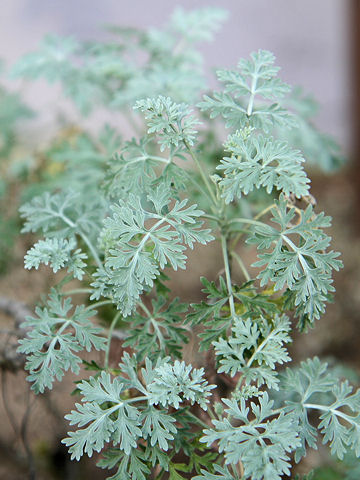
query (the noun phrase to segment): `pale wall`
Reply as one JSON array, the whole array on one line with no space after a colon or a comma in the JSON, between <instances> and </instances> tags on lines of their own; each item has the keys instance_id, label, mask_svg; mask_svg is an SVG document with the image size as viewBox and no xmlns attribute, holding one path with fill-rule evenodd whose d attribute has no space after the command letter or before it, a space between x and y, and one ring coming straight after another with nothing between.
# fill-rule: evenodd
<instances>
[{"instance_id":1,"label":"pale wall","mask_svg":"<svg viewBox=\"0 0 360 480\"><path fill-rule=\"evenodd\" d=\"M101 24L114 23L125 25L158 26L164 23L176 5L191 8L207 5L222 6L230 11L230 18L218 36L215 44L203 46L208 67L221 66L233 66L241 56L247 56L250 52L259 48L269 49L275 53L282 68L282 77L291 84L301 84L309 91L314 93L323 106L316 122L321 128L333 134L346 148L349 142L349 120L348 116L349 98L347 55L347 27L349 0L225 0L216 2L207 0L183 0L176 2L165 0L140 1L99 0L2 0L0 11L0 58L5 58L10 65L22 54L35 48L45 33L70 34L83 38L101 37ZM45 126L54 106L63 100L58 90L41 82L34 86L22 87L29 101L37 108L41 107L45 114L43 121Z\"/></svg>"}]
</instances>

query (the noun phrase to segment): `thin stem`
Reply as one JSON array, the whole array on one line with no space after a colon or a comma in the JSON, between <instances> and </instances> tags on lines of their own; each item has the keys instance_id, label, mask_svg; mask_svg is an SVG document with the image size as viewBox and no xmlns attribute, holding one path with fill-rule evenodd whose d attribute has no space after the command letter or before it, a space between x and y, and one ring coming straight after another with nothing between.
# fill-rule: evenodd
<instances>
[{"instance_id":1,"label":"thin stem","mask_svg":"<svg viewBox=\"0 0 360 480\"><path fill-rule=\"evenodd\" d=\"M109 329L107 341L107 344L105 352L104 369L107 370L109 365L109 356L110 352L111 342L113 331L121 315L121 312L118 312L113 319Z\"/></svg>"},{"instance_id":2,"label":"thin stem","mask_svg":"<svg viewBox=\"0 0 360 480\"><path fill-rule=\"evenodd\" d=\"M265 225L265 223L254 219L251 219L239 217L237 218L229 219L228 224L237 223L242 223L250 225L254 225L261 226Z\"/></svg>"},{"instance_id":3,"label":"thin stem","mask_svg":"<svg viewBox=\"0 0 360 480\"><path fill-rule=\"evenodd\" d=\"M218 419L213 410L212 409L212 408L209 404L207 407L207 411L209 415L212 420L216 420Z\"/></svg>"},{"instance_id":4,"label":"thin stem","mask_svg":"<svg viewBox=\"0 0 360 480\"><path fill-rule=\"evenodd\" d=\"M227 248L225 235L221 234L221 244L224 263L225 273L226 279L229 298L229 303L231 315L233 318L236 315L235 310L234 299L232 291L232 285L230 272L230 268Z\"/></svg>"},{"instance_id":5,"label":"thin stem","mask_svg":"<svg viewBox=\"0 0 360 480\"><path fill-rule=\"evenodd\" d=\"M98 266L100 270L103 270L103 265L94 247L89 239L84 233L80 232L79 233L79 234L84 241L88 247L93 256L94 259Z\"/></svg>"},{"instance_id":6,"label":"thin stem","mask_svg":"<svg viewBox=\"0 0 360 480\"><path fill-rule=\"evenodd\" d=\"M217 216L204 213L204 214L201 215L201 217L211 220L218 222L219 222L220 219Z\"/></svg>"},{"instance_id":7,"label":"thin stem","mask_svg":"<svg viewBox=\"0 0 360 480\"><path fill-rule=\"evenodd\" d=\"M246 365L247 367L251 367L252 364L255 359L256 355L263 350L266 345L276 332L276 330L272 330L267 337L265 337L263 341L257 346L252 355L248 361Z\"/></svg>"},{"instance_id":8,"label":"thin stem","mask_svg":"<svg viewBox=\"0 0 360 480\"><path fill-rule=\"evenodd\" d=\"M349 415L347 415L340 411L334 408L331 408L331 406L326 406L315 404L307 403L303 403L303 407L312 409L316 409L321 411L330 412L343 419L355 426L357 426L357 424L355 421L355 417L353 417Z\"/></svg>"},{"instance_id":9,"label":"thin stem","mask_svg":"<svg viewBox=\"0 0 360 480\"><path fill-rule=\"evenodd\" d=\"M242 259L241 258L235 251L232 251L231 254L236 260L247 282L251 280L251 278Z\"/></svg>"},{"instance_id":10,"label":"thin stem","mask_svg":"<svg viewBox=\"0 0 360 480\"><path fill-rule=\"evenodd\" d=\"M192 413L188 411L187 414L188 415L194 420L194 422L200 425L204 428L208 429L209 427L209 425L208 425L199 418Z\"/></svg>"},{"instance_id":11,"label":"thin stem","mask_svg":"<svg viewBox=\"0 0 360 480\"><path fill-rule=\"evenodd\" d=\"M201 185L199 185L199 184L194 177L187 172L187 170L183 169L183 172L189 181L190 181L194 184L198 191L199 191L211 202L212 202L212 198L209 195L206 190L203 189Z\"/></svg>"},{"instance_id":12,"label":"thin stem","mask_svg":"<svg viewBox=\"0 0 360 480\"><path fill-rule=\"evenodd\" d=\"M67 295L71 295L87 293L92 293L93 291L92 289L82 288L78 288L80 289L75 289L67 291L62 292L61 294L62 296Z\"/></svg>"},{"instance_id":13,"label":"thin stem","mask_svg":"<svg viewBox=\"0 0 360 480\"><path fill-rule=\"evenodd\" d=\"M109 300L102 300L104 301L99 301L94 303L90 305L85 308L85 311L92 310L93 308L97 308L105 305L112 304L113 304L113 301Z\"/></svg>"},{"instance_id":14,"label":"thin stem","mask_svg":"<svg viewBox=\"0 0 360 480\"><path fill-rule=\"evenodd\" d=\"M199 161L193 150L189 144L186 140L184 140L184 144L186 147L198 169L201 176L215 206L218 203L216 197L209 181L203 170Z\"/></svg>"},{"instance_id":15,"label":"thin stem","mask_svg":"<svg viewBox=\"0 0 360 480\"><path fill-rule=\"evenodd\" d=\"M101 261L95 249L87 235L80 231L78 232L83 241L85 242L93 256L93 257L97 264L101 271L102 269L103 271L103 266ZM52 210L53 215L54 213L59 217L68 225L72 228L76 228L76 224L65 215L61 212L53 212Z\"/></svg>"},{"instance_id":16,"label":"thin stem","mask_svg":"<svg viewBox=\"0 0 360 480\"><path fill-rule=\"evenodd\" d=\"M265 215L270 211L270 210L276 206L275 204L271 204L271 205L267 207L260 212L254 217L250 223L249 222L250 219L246 219L248 220L246 225L244 226L246 227L255 221L260 220L258 219ZM233 250L238 242L239 240L245 232L242 232L237 235L232 243L231 248ZM264 225L263 222L262 225Z\"/></svg>"},{"instance_id":17,"label":"thin stem","mask_svg":"<svg viewBox=\"0 0 360 480\"><path fill-rule=\"evenodd\" d=\"M264 209L255 216L254 219L257 220L263 216L267 213L273 208L276 206L274 203Z\"/></svg>"},{"instance_id":18,"label":"thin stem","mask_svg":"<svg viewBox=\"0 0 360 480\"><path fill-rule=\"evenodd\" d=\"M159 346L161 350L165 350L165 340L157 321L156 320L147 307L142 303L144 302L139 301L138 304L143 310L146 314L154 330L154 332L157 337L159 342Z\"/></svg>"}]
</instances>

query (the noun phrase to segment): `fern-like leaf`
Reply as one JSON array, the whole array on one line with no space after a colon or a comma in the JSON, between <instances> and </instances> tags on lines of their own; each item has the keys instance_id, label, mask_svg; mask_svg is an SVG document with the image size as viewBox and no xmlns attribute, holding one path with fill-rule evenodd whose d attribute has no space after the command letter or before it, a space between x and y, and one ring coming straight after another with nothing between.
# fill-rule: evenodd
<instances>
[{"instance_id":1,"label":"fern-like leaf","mask_svg":"<svg viewBox=\"0 0 360 480\"><path fill-rule=\"evenodd\" d=\"M295 458L297 462L306 454L306 444L316 449L316 439L319 431L323 436L323 443L329 443L332 453L342 460L347 449L352 449L358 458L360 454L360 419L359 415L360 405L360 389L354 392L348 381L335 382L333 377L327 370L327 365L315 357L301 363L300 368L292 370L288 368L282 380L282 390L289 393L291 397L286 403L286 409L299 424L302 441L301 446L297 449ZM309 419L310 410L318 410L320 421L317 427L312 425Z\"/></svg>"},{"instance_id":2,"label":"fern-like leaf","mask_svg":"<svg viewBox=\"0 0 360 480\"><path fill-rule=\"evenodd\" d=\"M203 378L204 374L204 369L193 369L191 365L187 365L183 362L176 360L173 364L165 363L155 369L155 376L152 382L148 386L150 403L155 405L159 404L165 407L172 406L178 409L182 402L187 401L191 404L198 403L202 409L206 410L211 390L216 387L213 385L208 385L207 381Z\"/></svg>"},{"instance_id":3,"label":"fern-like leaf","mask_svg":"<svg viewBox=\"0 0 360 480\"><path fill-rule=\"evenodd\" d=\"M282 364L291 360L283 344L290 342L289 332L290 330L290 320L284 315L280 317L276 316L271 322L264 319L249 319L245 320L237 318L232 329L232 334L228 339L221 338L213 343L220 365L218 372L230 373L233 377L236 373L241 372L245 387L255 382L259 388L264 384L269 388L278 389L278 382L276 369L276 364Z\"/></svg>"},{"instance_id":4,"label":"fern-like leaf","mask_svg":"<svg viewBox=\"0 0 360 480\"><path fill-rule=\"evenodd\" d=\"M185 104L177 104L169 97L158 96L160 97L140 100L136 103L134 108L139 110L144 113L147 121L149 134L156 133L159 139L160 149L162 152L166 148L182 146L182 142L193 146L197 131L195 128L200 122L195 119L191 114L192 110Z\"/></svg>"},{"instance_id":5,"label":"fern-like leaf","mask_svg":"<svg viewBox=\"0 0 360 480\"><path fill-rule=\"evenodd\" d=\"M72 237L70 240L59 238L49 238L47 239L38 241L27 253L25 256L25 268L29 269L33 268L38 269L41 262L46 265L50 264L53 271L55 273L62 268L67 267L69 274L71 271L76 279L82 280L84 273L84 267L86 267L85 259L87 259L87 255L78 249L72 252L76 246L76 242Z\"/></svg>"},{"instance_id":6,"label":"fern-like leaf","mask_svg":"<svg viewBox=\"0 0 360 480\"><path fill-rule=\"evenodd\" d=\"M106 342L105 338L98 336L103 330L92 325L89 318L95 315L96 311L87 309L83 306L76 306L74 312L70 314L72 307L70 298L64 299L53 289L49 296L48 305L44 308L36 307L37 318L28 317L22 326L29 329L26 338L19 340L20 346L17 351L27 354L27 361L25 367L29 372L28 381L33 382L32 389L37 393L41 393L47 388L51 388L55 379L61 380L65 371L71 369L74 373L79 374L81 360L76 353L84 349L89 351L93 348L100 350L104 349Z\"/></svg>"},{"instance_id":7,"label":"fern-like leaf","mask_svg":"<svg viewBox=\"0 0 360 480\"><path fill-rule=\"evenodd\" d=\"M199 106L204 111L209 110L211 118L221 115L226 120L226 127L230 127L236 130L240 129L247 125L267 132L276 125L290 127L296 126L297 122L292 114L277 103L269 103L269 100L280 99L290 91L290 87L281 81L277 76L279 68L274 65L275 57L271 52L263 50L250 54L250 60L240 60L237 71L229 70L221 70L217 72L219 81L225 84L224 92L215 92L212 97L205 96Z\"/></svg>"},{"instance_id":8,"label":"fern-like leaf","mask_svg":"<svg viewBox=\"0 0 360 480\"><path fill-rule=\"evenodd\" d=\"M163 268L169 263L174 270L185 267L186 256L184 254L187 245L192 249L195 242L205 244L213 239L209 230L200 228L203 222L197 219L204 213L193 205L187 207L187 200L177 201L170 208L170 189L165 185L161 185L148 194L147 198L151 209L144 209L138 196L130 195L128 202L122 201L112 207L113 216L105 219L104 224L103 236L109 245L105 263L106 271L99 271L96 280L93 285L96 289L94 296L104 295L111 296L125 316L129 315L133 310L144 288L152 288L155 279Z\"/></svg>"},{"instance_id":9,"label":"fern-like leaf","mask_svg":"<svg viewBox=\"0 0 360 480\"><path fill-rule=\"evenodd\" d=\"M280 480L283 474L289 475L291 466L289 454L301 443L299 438L294 420L291 416L282 414L273 420L273 401L269 399L267 392L259 398L259 404L251 403L251 410L246 405L245 400L241 399L239 403L234 400L222 399L227 407L226 411L227 417L222 420L213 420L214 429L205 429L201 441L209 446L214 442L218 442L219 451L225 453L226 463L237 464L240 460L244 467L244 477L259 480ZM237 426L231 424L235 421Z\"/></svg>"},{"instance_id":10,"label":"fern-like leaf","mask_svg":"<svg viewBox=\"0 0 360 480\"><path fill-rule=\"evenodd\" d=\"M261 285L265 285L269 281L273 281L275 290L280 290L286 285L290 291L290 295L300 317L306 316L310 323L319 318L324 311L328 293L333 291L331 273L333 269L337 270L342 266L342 262L337 259L339 253L327 250L331 238L325 234L322 229L330 226L330 218L321 214L315 215L310 204L305 211L301 211L298 223L293 223L296 219L296 212L294 208L289 208L285 196L282 195L276 203L276 208L272 209L273 221L279 225L280 229L267 225L256 227L253 236L246 242L258 245L258 249L271 251L259 255L260 260L253 265L259 267L265 267L258 276L261 280Z\"/></svg>"},{"instance_id":11,"label":"fern-like leaf","mask_svg":"<svg viewBox=\"0 0 360 480\"><path fill-rule=\"evenodd\" d=\"M229 136L225 148L231 153L231 157L225 157L216 169L224 171L224 178L218 183L222 189L222 195L225 199L226 203L230 203L234 198L241 198L242 195L246 195L255 188L264 187L269 194L274 188L288 195L292 194L299 198L307 194L309 189L308 185L309 181L301 165L304 160L299 151L290 149L286 142L275 140L271 137L256 136L252 133L245 136L239 133Z\"/></svg>"}]
</instances>

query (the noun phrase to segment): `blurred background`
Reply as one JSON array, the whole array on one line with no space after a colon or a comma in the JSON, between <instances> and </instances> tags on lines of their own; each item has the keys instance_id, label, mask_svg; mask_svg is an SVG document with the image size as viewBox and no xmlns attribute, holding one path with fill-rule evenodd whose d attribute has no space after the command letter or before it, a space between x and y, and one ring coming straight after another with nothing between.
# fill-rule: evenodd
<instances>
[{"instance_id":1,"label":"blurred background","mask_svg":"<svg viewBox=\"0 0 360 480\"><path fill-rule=\"evenodd\" d=\"M190 9L205 6L221 6L229 11L229 17L212 42L201 46L210 87L216 85L214 71L216 67L233 67L239 59L260 48L273 51L281 68L281 78L292 85L301 85L306 93L312 93L320 107L313 123L322 131L331 135L339 145L342 153L348 160L341 169L331 173L309 172L312 179L312 194L317 198L318 210L333 216L334 249L341 251L345 267L335 278L337 292L334 303L328 307L326 314L309 335L302 336L294 348L295 359L315 355L336 359L353 370L354 379L360 371L359 331L360 291L360 229L359 218L360 196L360 138L359 123L360 101L359 89L360 3L356 0L250 0L184 0L177 2L162 0L145 1L93 0L3 0L1 4L0 25L0 58L4 63L5 72L0 79L3 89L20 94L24 103L38 114L29 121L26 113L17 128L20 155L30 148L41 149L58 129L59 119L65 118L68 124L96 130L107 114L97 111L83 118L64 96L58 84L50 85L43 80L29 81L9 78L7 72L21 56L36 49L45 34L70 35L82 40L103 40L107 35L101 28L109 24L146 28L163 26L177 5ZM41 399L36 399L30 394L22 370L6 367L5 349L15 341L11 335L3 335L0 344L0 366L2 370L0 409L0 479L15 480L28 478L28 448L32 450L38 469L37 479L58 479L106 478L104 473L92 470L92 462L69 466L67 454L59 444L66 428L62 415L71 408L72 400L68 394L74 388L70 377ZM26 241L13 236L15 251L0 273L0 331L5 331L27 308L31 311L41 293L47 291L54 279L46 268L36 272L23 271L23 257L27 247ZM327 462L326 452L308 455L307 461L311 465ZM181 297L190 298L195 284L186 280ZM122 119L114 114L112 119L120 130ZM7 203L6 209L16 211L17 203ZM9 248L1 243L8 234L3 230L0 248ZM12 187L16 199L18 186L16 182ZM14 309L14 302L22 302Z\"/></svg>"},{"instance_id":2,"label":"blurred background","mask_svg":"<svg viewBox=\"0 0 360 480\"><path fill-rule=\"evenodd\" d=\"M106 36L101 27L110 24L148 28L153 27L162 27L178 5L188 9L210 6L218 6L231 12L224 26L216 35L216 41L203 44L201 48L212 84L215 85L215 78L211 71L218 67L233 67L239 59L260 48L273 51L282 70L281 77L291 85L301 85L305 91L313 94L321 106L317 119L317 125L337 139L345 149L349 148L351 133L350 117L351 98L350 59L353 11L358 2L349 0L292 0L276 0L272 2L265 0L224 0L220 1L190 0L171 2L164 0L154 0L150 7L147 2L140 0L127 1L107 0L100 2L93 0L78 0L74 2L59 0L3 0L2 5L0 39L0 56L10 67L21 56L35 49L46 33L74 36L79 39L102 39ZM34 85L20 86L12 80L12 88L21 86L28 104L43 112L43 124L48 126L49 119L61 108L64 101L59 89L48 86L44 81Z\"/></svg>"}]
</instances>

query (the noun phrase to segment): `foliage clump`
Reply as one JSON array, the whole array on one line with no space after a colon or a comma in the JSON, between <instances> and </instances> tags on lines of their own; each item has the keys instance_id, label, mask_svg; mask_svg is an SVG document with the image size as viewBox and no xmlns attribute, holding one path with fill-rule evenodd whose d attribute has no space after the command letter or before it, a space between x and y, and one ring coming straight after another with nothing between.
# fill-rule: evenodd
<instances>
[{"instance_id":1,"label":"foliage clump","mask_svg":"<svg viewBox=\"0 0 360 480\"><path fill-rule=\"evenodd\" d=\"M139 31L113 28L120 41L100 44L84 43L47 36L38 52L26 56L16 67L16 74L62 82L65 92L86 113L98 102L111 109L120 108L142 133L135 139L123 141L116 130L106 126L98 139L81 133L74 144L64 144L53 156L65 164L54 187L20 207L25 231L44 235L25 255L25 268L38 268L41 263L67 272L43 306L23 325L30 331L18 349L28 357L26 366L34 392L44 392L69 369L79 373L81 350L105 350L103 365L92 364L95 373L76 384L80 400L66 418L74 428L63 441L74 459L100 451L103 456L97 465L112 471L111 480L182 479L191 473L193 480L275 480L290 475L294 461L299 462L320 438L340 460L349 449L360 456L360 394L346 381L335 380L325 363L315 357L284 369L291 361L288 349L296 317L300 331L310 329L323 313L333 292L332 273L342 266L326 232L331 219L313 208L305 161L316 148L325 150L324 137L314 131L302 110L296 112L290 86L281 81L273 54L262 49L239 61L237 70L219 70L218 77L223 89L200 98L202 74L199 53L191 48L199 41L210 39L226 15L221 10L211 8L187 13L178 9L164 30ZM187 249L217 241L224 268L219 278L201 279L206 297L201 303L183 304L166 285L168 271L190 268L195 256L187 257ZM199 335L200 349L212 352L217 376L231 376L234 388L218 402L219 390L208 368L195 368L183 359L183 346L196 331ZM122 325L125 351L119 364L109 364L110 345L116 327ZM75 278L83 284L88 304L72 307L71 292L64 292L64 284ZM258 259L252 266L240 255L238 245L256 245ZM215 116L223 120L230 132L220 154ZM145 64L136 66L128 59L134 45L148 54ZM95 311L105 305L112 305L112 322L108 326ZM332 143L322 157L328 159L335 154ZM84 178L79 169L90 166ZM180 452L186 463L175 460ZM293 130L299 133L295 143Z\"/></svg>"}]
</instances>

